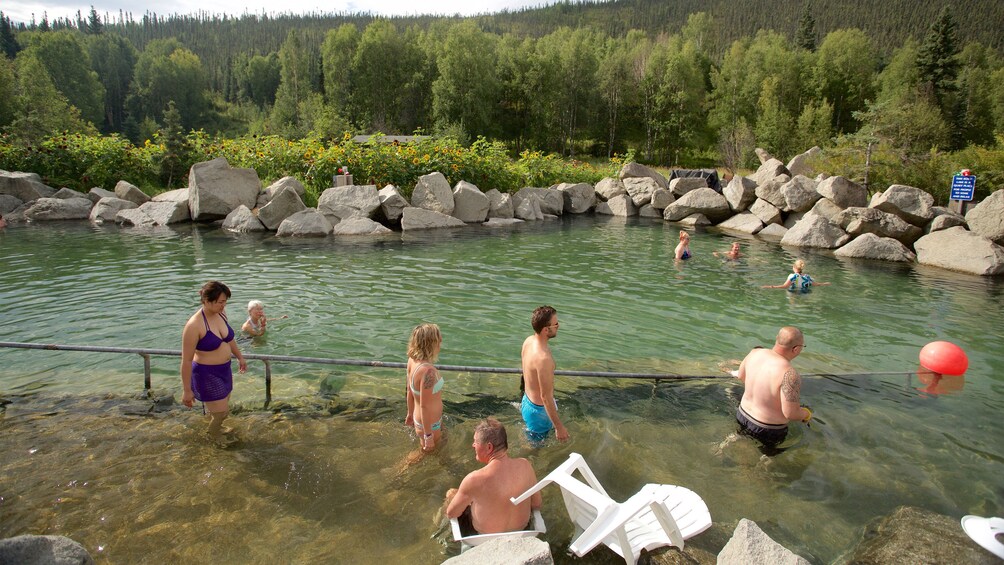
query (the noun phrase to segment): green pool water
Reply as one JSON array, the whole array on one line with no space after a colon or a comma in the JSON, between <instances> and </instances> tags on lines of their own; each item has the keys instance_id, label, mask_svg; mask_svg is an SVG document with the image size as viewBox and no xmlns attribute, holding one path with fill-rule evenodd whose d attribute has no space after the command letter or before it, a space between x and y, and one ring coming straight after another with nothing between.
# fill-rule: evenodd
<instances>
[{"instance_id":1,"label":"green pool water","mask_svg":"<svg viewBox=\"0 0 1004 565\"><path fill-rule=\"evenodd\" d=\"M444 492L477 466L469 444L476 420L495 415L508 426L514 454L530 457L541 476L575 452L582 453L612 496L622 501L648 482L682 484L707 501L715 525L687 544L717 554L741 518L753 519L774 539L816 563L845 560L869 523L905 503L952 516L1002 514L1004 451L999 425L1004 398L1001 354L1004 282L909 265L840 260L830 254L742 238L744 259L727 263L711 255L728 249L732 236L698 231L691 241L694 258L678 265L671 260L679 228L656 220L578 217L489 230L477 228L361 239L283 240L201 227L143 230L73 223L18 226L0 232L0 341L179 349L182 324L199 307L197 292L204 280L221 279L234 290L227 312L235 326L244 321L247 300L263 300L272 321L266 338L240 341L244 352L403 362L409 330L420 322L437 322L445 335L441 364L516 368L533 307L551 303L559 312L562 327L552 346L559 369L716 375L756 345L770 345L780 325L795 324L805 332L807 348L794 364L805 376L801 395L817 416L811 429L795 426L783 454L767 460L747 438L735 438L734 411L743 390L733 379L696 379L678 382L557 377L557 398L572 439L534 449L520 435L517 375L445 372L447 443L439 453L407 468L402 462L417 444L404 422L404 374L396 370L293 363L273 363L272 405L264 409L264 365L252 360L248 374L236 377L233 419L240 441L225 451L205 443L200 413L169 402L180 395L177 358L153 357L153 400L143 395L143 363L139 355L0 349L0 535L59 534L78 540L102 563L212 559L226 563L333 562L437 563L458 552L438 514ZM942 338L964 346L971 368L946 394L928 394L914 373L921 346ZM545 489L546 538L558 562L618 563L619 557L602 547L580 561L565 552L573 534L556 488ZM803 258L815 279L834 283L801 296L759 286L782 283L794 258Z\"/></svg>"}]
</instances>

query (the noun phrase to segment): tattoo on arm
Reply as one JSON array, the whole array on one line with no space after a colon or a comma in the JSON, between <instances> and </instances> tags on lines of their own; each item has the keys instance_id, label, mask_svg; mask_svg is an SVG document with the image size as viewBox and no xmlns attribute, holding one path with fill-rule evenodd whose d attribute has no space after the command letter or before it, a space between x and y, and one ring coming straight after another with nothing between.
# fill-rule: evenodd
<instances>
[{"instance_id":1,"label":"tattoo on arm","mask_svg":"<svg viewBox=\"0 0 1004 565\"><path fill-rule=\"evenodd\" d=\"M783 375L781 386L781 391L784 397L784 399L790 402L799 402L800 396L800 378L798 374L793 368L789 368Z\"/></svg>"},{"instance_id":2,"label":"tattoo on arm","mask_svg":"<svg viewBox=\"0 0 1004 565\"><path fill-rule=\"evenodd\" d=\"M423 378L423 388L433 388L436 381L433 369L426 372Z\"/></svg>"}]
</instances>

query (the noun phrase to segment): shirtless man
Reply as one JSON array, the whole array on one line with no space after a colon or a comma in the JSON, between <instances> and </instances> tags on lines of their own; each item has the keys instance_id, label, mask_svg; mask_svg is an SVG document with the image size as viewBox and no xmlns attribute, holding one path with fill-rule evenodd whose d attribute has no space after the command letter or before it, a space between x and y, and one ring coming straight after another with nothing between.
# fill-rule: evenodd
<instances>
[{"instance_id":1,"label":"shirtless man","mask_svg":"<svg viewBox=\"0 0 1004 565\"><path fill-rule=\"evenodd\" d=\"M555 363L549 345L549 340L557 336L559 325L558 318L555 308L548 306L540 306L534 310L531 319L532 327L535 333L524 340L521 354L524 385L525 389L521 405L521 410L528 436L534 442L543 441L553 426L559 441L566 441L570 436L558 416L554 393L554 379Z\"/></svg>"},{"instance_id":2,"label":"shirtless man","mask_svg":"<svg viewBox=\"0 0 1004 565\"><path fill-rule=\"evenodd\" d=\"M475 430L473 443L476 459L486 466L467 475L457 489L449 489L446 494L445 513L450 518L458 518L464 535L487 534L524 530L529 523L532 509L540 508L542 501L541 493L537 492L519 505L513 505L510 499L519 496L538 482L531 463L525 458L509 458L505 426L491 417L479 423Z\"/></svg>"},{"instance_id":3,"label":"shirtless man","mask_svg":"<svg viewBox=\"0 0 1004 565\"><path fill-rule=\"evenodd\" d=\"M798 328L788 326L780 329L772 349L755 348L743 360L738 370L738 378L745 383L744 393L736 415L741 432L762 442L769 449L775 447L785 439L788 429L788 422L798 420L808 423L813 415L809 409L800 405L800 376L790 363L805 347L804 336Z\"/></svg>"}]
</instances>

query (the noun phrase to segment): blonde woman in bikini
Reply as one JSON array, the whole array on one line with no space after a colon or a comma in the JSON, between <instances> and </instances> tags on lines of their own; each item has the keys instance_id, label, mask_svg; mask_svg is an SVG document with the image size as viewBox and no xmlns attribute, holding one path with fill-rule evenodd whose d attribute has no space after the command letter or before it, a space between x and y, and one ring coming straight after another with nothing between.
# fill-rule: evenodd
<instances>
[{"instance_id":1,"label":"blonde woman in bikini","mask_svg":"<svg viewBox=\"0 0 1004 565\"><path fill-rule=\"evenodd\" d=\"M408 410L404 424L414 426L422 451L427 452L432 451L442 438L442 420L443 414L442 389L445 382L433 364L437 359L442 345L442 337L439 327L435 324L421 324L414 329L409 340L408 349L406 397Z\"/></svg>"}]
</instances>

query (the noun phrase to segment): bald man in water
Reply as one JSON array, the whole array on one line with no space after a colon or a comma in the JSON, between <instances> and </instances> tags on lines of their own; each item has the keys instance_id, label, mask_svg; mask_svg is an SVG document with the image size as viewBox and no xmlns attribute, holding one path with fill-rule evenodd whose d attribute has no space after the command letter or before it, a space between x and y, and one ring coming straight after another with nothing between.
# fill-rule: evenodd
<instances>
[{"instance_id":1,"label":"bald man in water","mask_svg":"<svg viewBox=\"0 0 1004 565\"><path fill-rule=\"evenodd\" d=\"M760 441L768 448L774 448L784 440L787 434L789 422L799 420L807 424L813 415L809 409L800 405L800 376L790 363L801 353L805 346L804 336L797 327L789 326L780 329L772 349L755 348L743 360L738 371L738 377L745 385L744 393L736 415L741 432Z\"/></svg>"}]
</instances>

